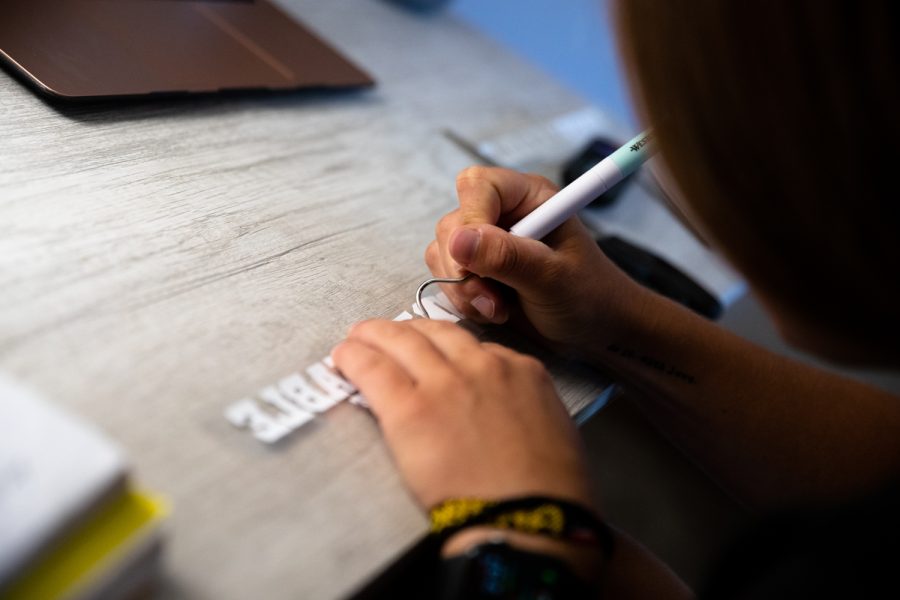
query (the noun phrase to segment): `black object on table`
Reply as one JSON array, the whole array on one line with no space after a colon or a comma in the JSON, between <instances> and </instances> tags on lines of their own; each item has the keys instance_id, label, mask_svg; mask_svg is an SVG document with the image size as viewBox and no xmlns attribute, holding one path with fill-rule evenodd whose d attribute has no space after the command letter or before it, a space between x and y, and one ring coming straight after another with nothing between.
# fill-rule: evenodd
<instances>
[{"instance_id":1,"label":"black object on table","mask_svg":"<svg viewBox=\"0 0 900 600\"><path fill-rule=\"evenodd\" d=\"M720 316L723 309L721 303L711 294L678 269L663 259L616 236L604 236L597 239L597 243L606 256L631 277L643 285L683 305L701 315L714 320Z\"/></svg>"}]
</instances>

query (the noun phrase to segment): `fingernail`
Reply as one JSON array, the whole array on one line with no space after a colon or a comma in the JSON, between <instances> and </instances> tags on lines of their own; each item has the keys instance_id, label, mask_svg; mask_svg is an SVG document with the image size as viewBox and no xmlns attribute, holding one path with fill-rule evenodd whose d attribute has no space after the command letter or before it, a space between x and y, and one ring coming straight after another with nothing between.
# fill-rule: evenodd
<instances>
[{"instance_id":1,"label":"fingernail","mask_svg":"<svg viewBox=\"0 0 900 600\"><path fill-rule=\"evenodd\" d=\"M495 302L484 296L479 296L471 301L472 306L483 316L488 320L493 319L495 312Z\"/></svg>"},{"instance_id":2,"label":"fingernail","mask_svg":"<svg viewBox=\"0 0 900 600\"><path fill-rule=\"evenodd\" d=\"M465 266L469 265L474 257L481 239L481 232L478 230L463 228L456 231L451 241L450 248L450 254L461 266Z\"/></svg>"}]
</instances>

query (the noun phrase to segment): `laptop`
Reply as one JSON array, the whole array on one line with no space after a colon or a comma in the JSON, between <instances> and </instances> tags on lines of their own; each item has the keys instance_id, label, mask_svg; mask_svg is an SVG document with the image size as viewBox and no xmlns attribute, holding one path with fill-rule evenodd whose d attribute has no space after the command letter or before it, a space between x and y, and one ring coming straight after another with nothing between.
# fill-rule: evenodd
<instances>
[{"instance_id":1,"label":"laptop","mask_svg":"<svg viewBox=\"0 0 900 600\"><path fill-rule=\"evenodd\" d=\"M268 0L6 0L0 4L0 59L14 72L53 98L69 100L245 90L288 90L304 88L356 88L374 85L371 77L319 37Z\"/></svg>"}]
</instances>

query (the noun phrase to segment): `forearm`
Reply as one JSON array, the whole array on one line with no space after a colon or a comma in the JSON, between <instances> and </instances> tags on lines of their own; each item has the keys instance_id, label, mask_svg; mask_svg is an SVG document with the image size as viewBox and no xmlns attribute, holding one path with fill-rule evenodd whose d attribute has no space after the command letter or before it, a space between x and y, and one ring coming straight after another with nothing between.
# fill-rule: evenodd
<instances>
[{"instance_id":1,"label":"forearm","mask_svg":"<svg viewBox=\"0 0 900 600\"><path fill-rule=\"evenodd\" d=\"M662 432L740 499L760 508L789 502L837 499L875 485L900 471L900 399L859 383L786 359L752 344L659 296L646 294L633 324L622 328L620 338L590 349L591 360L607 369L636 390L639 405Z\"/></svg>"}]
</instances>

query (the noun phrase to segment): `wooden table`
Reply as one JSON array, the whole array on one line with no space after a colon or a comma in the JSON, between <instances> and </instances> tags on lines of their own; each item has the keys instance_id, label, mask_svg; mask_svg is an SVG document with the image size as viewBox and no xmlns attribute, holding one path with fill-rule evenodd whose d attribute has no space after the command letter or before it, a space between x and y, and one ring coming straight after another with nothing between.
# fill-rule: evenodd
<instances>
[{"instance_id":1,"label":"wooden table","mask_svg":"<svg viewBox=\"0 0 900 600\"><path fill-rule=\"evenodd\" d=\"M455 205L454 175L472 160L439 134L444 126L467 132L498 129L576 108L581 102L538 72L448 15L421 18L377 0L293 0L282 4L337 45L378 79L377 89L364 93L206 98L63 108L49 106L6 74L0 73L0 368L98 424L127 450L139 481L171 498L175 510L168 527L165 595L195 598L334 598L352 593L423 536L426 521L405 491L369 414L358 408L342 404L274 449L227 424L222 411L232 402L326 355L351 322L370 316L392 317L410 305L416 285L427 275L422 256L437 219ZM553 367L560 390L573 414L587 407L602 387L563 365Z\"/></svg>"}]
</instances>

